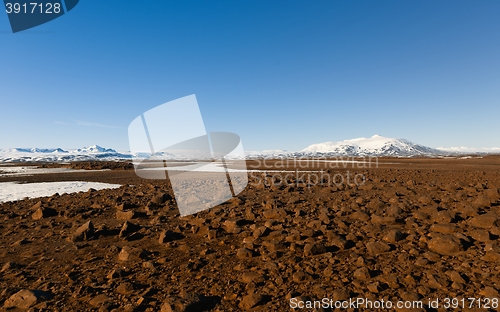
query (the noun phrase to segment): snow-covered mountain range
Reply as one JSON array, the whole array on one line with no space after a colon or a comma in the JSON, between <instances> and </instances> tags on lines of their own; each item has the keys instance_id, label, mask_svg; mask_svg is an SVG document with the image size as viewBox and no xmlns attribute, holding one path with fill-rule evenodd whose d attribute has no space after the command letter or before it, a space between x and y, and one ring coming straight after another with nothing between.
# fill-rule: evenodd
<instances>
[{"instance_id":1,"label":"snow-covered mountain range","mask_svg":"<svg viewBox=\"0 0 500 312\"><path fill-rule=\"evenodd\" d=\"M443 151L410 142L410 141L403 139L386 138L379 135L375 135L370 138L360 138L335 142L328 142L311 145L301 151L303 153L312 155L319 154L346 156L426 156L442 154Z\"/></svg>"},{"instance_id":2,"label":"snow-covered mountain range","mask_svg":"<svg viewBox=\"0 0 500 312\"><path fill-rule=\"evenodd\" d=\"M43 148L22 148L0 149L0 162L64 162L79 161L102 160L117 160L130 159L134 156L129 153L121 153L109 148L104 148L97 145L71 150L66 150L59 148L41 149Z\"/></svg>"},{"instance_id":3,"label":"snow-covered mountain range","mask_svg":"<svg viewBox=\"0 0 500 312\"><path fill-rule=\"evenodd\" d=\"M401 139L389 138L378 135L374 135L369 138L359 138L335 142L328 142L313 144L300 151L290 152L289 151L277 150L265 152L251 152L247 154L247 158L259 158L263 157L267 158L286 157L325 157L348 156L352 157L375 156L381 157L385 156L392 157L409 157L422 156L426 157L449 156L469 154L486 154L491 153L500 154L500 148L479 149L467 148L463 147L459 148L433 148L411 142L405 139Z\"/></svg>"},{"instance_id":4,"label":"snow-covered mountain range","mask_svg":"<svg viewBox=\"0 0 500 312\"><path fill-rule=\"evenodd\" d=\"M500 148L496 148L477 150L465 148L441 148L437 149L413 143L404 139L396 139L375 135L369 138L360 138L335 142L320 143L311 145L300 151L293 152L280 150L272 150L257 152L246 152L246 158L308 157L363 156L384 156L403 157L426 156L430 157L437 156L445 156L465 154L471 154L500 153ZM66 150L59 148L44 149L40 148L22 148L0 149L0 163L15 162L60 162L102 160L112 161L117 160L130 160L134 158L147 158L151 155L147 153L133 154L129 152L118 152L112 149L94 145L87 147L71 150ZM174 155L161 153L157 156L175 159Z\"/></svg>"}]
</instances>

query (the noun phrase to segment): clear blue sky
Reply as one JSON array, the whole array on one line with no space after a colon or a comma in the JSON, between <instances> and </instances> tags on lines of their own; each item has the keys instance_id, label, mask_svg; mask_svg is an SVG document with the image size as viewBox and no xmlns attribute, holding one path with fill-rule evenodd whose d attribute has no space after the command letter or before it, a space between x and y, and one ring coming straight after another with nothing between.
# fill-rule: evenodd
<instances>
[{"instance_id":1,"label":"clear blue sky","mask_svg":"<svg viewBox=\"0 0 500 312\"><path fill-rule=\"evenodd\" d=\"M127 126L136 116L162 103L195 93L208 131L233 131L241 136L246 150L282 149L297 150L314 143L380 135L406 139L432 147L446 146L493 147L500 145L500 1L277 1L162 1L82 0L71 12L51 22L23 32L12 34L6 13L0 12L0 147L52 147L75 148L95 144L128 151Z\"/></svg>"}]
</instances>

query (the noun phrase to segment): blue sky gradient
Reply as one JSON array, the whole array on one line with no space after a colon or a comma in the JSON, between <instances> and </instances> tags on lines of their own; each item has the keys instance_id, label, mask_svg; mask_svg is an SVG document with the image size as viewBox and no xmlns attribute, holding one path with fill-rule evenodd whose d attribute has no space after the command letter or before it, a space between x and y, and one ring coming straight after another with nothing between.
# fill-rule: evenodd
<instances>
[{"instance_id":1,"label":"blue sky gradient","mask_svg":"<svg viewBox=\"0 0 500 312\"><path fill-rule=\"evenodd\" d=\"M94 1L82 0L71 12L51 22L23 32L12 34L6 13L0 13L0 103L2 119L0 123L0 147L52 147L75 148L94 144L128 151L127 126L139 114L160 104L195 93L208 131L232 131L240 135L246 150L282 149L298 150L314 143L380 135L405 139L432 147L468 146L473 147L500 147L500 1L305 1Z\"/></svg>"}]
</instances>

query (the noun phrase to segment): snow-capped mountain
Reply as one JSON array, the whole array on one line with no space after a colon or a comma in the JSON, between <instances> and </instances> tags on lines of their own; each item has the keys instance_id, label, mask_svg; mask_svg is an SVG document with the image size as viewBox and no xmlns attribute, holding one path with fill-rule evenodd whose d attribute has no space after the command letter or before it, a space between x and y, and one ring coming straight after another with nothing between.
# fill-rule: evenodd
<instances>
[{"instance_id":1,"label":"snow-capped mountain","mask_svg":"<svg viewBox=\"0 0 500 312\"><path fill-rule=\"evenodd\" d=\"M60 148L43 149L39 148L13 148L11 149L0 149L0 152L6 152L17 153L15 152L24 153L59 153L68 152Z\"/></svg>"},{"instance_id":2,"label":"snow-capped mountain","mask_svg":"<svg viewBox=\"0 0 500 312\"><path fill-rule=\"evenodd\" d=\"M76 152L83 153L117 153L114 149L106 148L96 145L92 145L92 146L81 148L76 150Z\"/></svg>"},{"instance_id":3,"label":"snow-capped mountain","mask_svg":"<svg viewBox=\"0 0 500 312\"><path fill-rule=\"evenodd\" d=\"M118 160L131 159L133 156L129 153L121 153L109 148L104 148L97 145L92 145L92 146L71 150L66 150L59 148L22 148L0 149L0 162L64 162L79 161L102 160Z\"/></svg>"},{"instance_id":4,"label":"snow-capped mountain","mask_svg":"<svg viewBox=\"0 0 500 312\"><path fill-rule=\"evenodd\" d=\"M375 135L370 138L360 138L335 142L329 142L314 144L309 146L300 152L306 155L359 156L428 156L444 154L446 152L436 149L413 143L404 139L399 139L389 138L378 135Z\"/></svg>"}]
</instances>

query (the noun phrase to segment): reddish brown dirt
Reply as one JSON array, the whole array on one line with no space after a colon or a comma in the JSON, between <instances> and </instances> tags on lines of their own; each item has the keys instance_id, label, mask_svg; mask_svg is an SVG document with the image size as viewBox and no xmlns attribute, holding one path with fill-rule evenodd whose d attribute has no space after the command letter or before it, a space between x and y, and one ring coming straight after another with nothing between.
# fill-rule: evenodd
<instances>
[{"instance_id":1,"label":"reddish brown dirt","mask_svg":"<svg viewBox=\"0 0 500 312\"><path fill-rule=\"evenodd\" d=\"M168 182L160 180L146 180L136 177L128 164L79 163L71 165L76 168L109 168L113 171L55 174L0 178L0 182L21 180L28 182L80 180L123 184L120 189L83 192L0 204L0 307L10 305L19 290L41 290L45 297L35 293L33 303L21 298L35 311L291 311L290 303L309 300L363 298L396 302L400 300L422 301L425 308L412 311L436 311L428 306L428 299L439 299L442 308L445 298L463 299L476 298L499 298L500 282L500 156L470 159L380 159L377 168L340 167L302 168L289 164L279 170L323 170L330 175L362 174L366 179L362 185L318 181L314 175L308 185L308 176L299 176L305 181L298 181L295 175L250 173L250 182L246 190L228 202L192 216L180 217ZM266 164L250 161L249 169L273 170ZM93 224L93 230L78 229L89 221ZM478 311L498 310L481 307Z\"/></svg>"}]
</instances>

